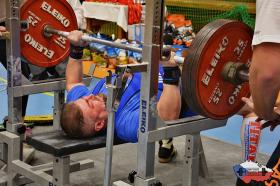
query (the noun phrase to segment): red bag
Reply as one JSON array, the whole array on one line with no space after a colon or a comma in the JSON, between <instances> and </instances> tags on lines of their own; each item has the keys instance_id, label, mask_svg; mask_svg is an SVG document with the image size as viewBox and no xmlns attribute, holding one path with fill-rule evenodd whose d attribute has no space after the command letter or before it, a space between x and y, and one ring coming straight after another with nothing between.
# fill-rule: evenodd
<instances>
[{"instance_id":1,"label":"red bag","mask_svg":"<svg viewBox=\"0 0 280 186\"><path fill-rule=\"evenodd\" d=\"M132 1L133 4L133 1L131 0L117 0L118 2L119 3L123 5L127 5L131 2L128 1Z\"/></svg>"}]
</instances>

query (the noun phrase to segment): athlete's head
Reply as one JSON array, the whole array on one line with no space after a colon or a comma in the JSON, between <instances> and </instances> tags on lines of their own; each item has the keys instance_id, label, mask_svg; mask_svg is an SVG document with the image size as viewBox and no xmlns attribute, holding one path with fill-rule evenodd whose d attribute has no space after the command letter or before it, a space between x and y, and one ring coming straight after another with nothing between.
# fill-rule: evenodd
<instances>
[{"instance_id":1,"label":"athlete's head","mask_svg":"<svg viewBox=\"0 0 280 186\"><path fill-rule=\"evenodd\" d=\"M65 131L65 133L71 137L78 138L90 137L106 128L107 124L107 120L108 114L105 107L106 99L105 95L100 94L95 96L93 95L85 96L75 101L64 104L62 109L60 122L63 130Z\"/></svg>"}]
</instances>

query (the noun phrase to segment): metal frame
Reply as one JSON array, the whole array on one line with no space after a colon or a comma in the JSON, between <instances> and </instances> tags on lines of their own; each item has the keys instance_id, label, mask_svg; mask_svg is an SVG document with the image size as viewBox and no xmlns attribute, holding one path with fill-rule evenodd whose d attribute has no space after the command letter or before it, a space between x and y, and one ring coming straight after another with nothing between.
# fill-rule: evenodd
<instances>
[{"instance_id":1,"label":"metal frame","mask_svg":"<svg viewBox=\"0 0 280 186\"><path fill-rule=\"evenodd\" d=\"M146 6L145 35L143 49L143 63L139 65L121 66L119 68L126 68L132 72L138 71L142 71L140 105L138 154L137 159L137 173L134 185L139 186L145 186L156 185L157 181L154 176L155 145L155 141L166 138L189 134L186 137L186 142L185 161L184 165L185 173L183 181L183 186L198 185L199 164L201 168L201 172L204 176L208 176L207 167L200 137L200 131L225 125L226 121L217 121L200 117L196 117L168 122L159 122L156 109L156 103L158 80L158 70L159 62L161 58L162 42L161 36L163 27L164 11L164 0L146 0ZM55 185L60 186L69 185L69 175L71 171L82 170L93 166L93 162L90 160L80 163L70 164L70 156L60 157L54 157L54 163L33 167L21 161L21 136L17 134L17 127L23 124L21 116L21 96L31 94L47 91L55 91L54 128L59 130L59 115L62 104L64 100L64 93L65 81L61 80L56 82L41 82L37 84L28 84L22 85L19 37L20 30L19 9L19 0L6 0L7 18L7 29L10 30L10 40L7 40L8 72L8 90L9 120L8 131L0 133L0 157L7 162L7 182L0 182L0 186L4 185L15 186L24 183L36 182L42 185ZM109 125L107 138L104 177L104 185L109 186L111 181L112 152L114 136L114 125ZM116 107L114 103L115 92L119 85L108 85L109 92L107 106L109 113L109 122L114 123ZM120 181L114 183L115 186L128 185ZM156 123L160 123L162 127L157 128ZM50 171L54 173L55 177L49 175Z\"/></svg>"},{"instance_id":2,"label":"metal frame","mask_svg":"<svg viewBox=\"0 0 280 186\"><path fill-rule=\"evenodd\" d=\"M162 39L162 33L164 14L163 15L164 5L164 0L147 0L146 4L145 31L143 49L143 62L148 63L147 71L142 73L141 80L140 112L139 123L138 141L137 162L137 175L135 181L135 185L147 186L152 184L156 182L154 175L155 146L155 142L149 142L148 137L149 131L157 129L155 124L157 120L156 107L156 103L158 84L158 76L159 72L158 68L161 57Z\"/></svg>"},{"instance_id":3,"label":"metal frame","mask_svg":"<svg viewBox=\"0 0 280 186\"><path fill-rule=\"evenodd\" d=\"M0 178L0 186L5 186L7 185L12 186L16 186L20 185L34 182L40 185L45 186L55 185L60 186L64 186L69 185L70 181L70 172L74 172L87 169L95 167L93 160L89 159L84 160L76 162L70 162L70 156L56 157L53 156L53 163L49 163L37 166L31 166L24 162L20 160L20 155L21 138L17 135L8 131L0 132L0 139L3 145L7 149L3 153L5 158L3 159L7 164L6 179ZM23 175L20 178L19 175Z\"/></svg>"},{"instance_id":4,"label":"metal frame","mask_svg":"<svg viewBox=\"0 0 280 186\"><path fill-rule=\"evenodd\" d=\"M133 185L138 186L157 186L157 181L154 176L155 145L155 141L177 136L186 135L184 172L182 185L187 186L197 186L199 173L206 177L208 176L208 171L200 137L200 131L223 126L226 124L226 120L217 121L199 116L190 118L186 118L174 121L166 122L159 121L156 109L156 102L158 83L158 69L161 51L161 40L163 24L164 10L164 0L146 0L145 31L143 49L143 62L148 64L147 71L142 73L141 86L140 112L138 138L137 174ZM121 181L113 182L113 186L128 186L129 184Z\"/></svg>"},{"instance_id":5,"label":"metal frame","mask_svg":"<svg viewBox=\"0 0 280 186\"><path fill-rule=\"evenodd\" d=\"M46 80L38 82L33 82L28 84L20 85L22 86L9 87L7 91L14 92L14 97L21 97L25 95L35 94L45 92L60 91L65 90L66 82L65 78L59 78L61 79L47 80ZM92 78L90 77L85 77L83 80L86 85L90 85L89 84Z\"/></svg>"},{"instance_id":6,"label":"metal frame","mask_svg":"<svg viewBox=\"0 0 280 186\"><path fill-rule=\"evenodd\" d=\"M54 91L54 130L60 130L59 120L61 109L64 102L65 79L48 80L37 82L29 82L26 78L22 76L21 69L20 40L20 24L19 13L20 7L19 0L6 0L6 10L7 14L6 23L7 30L10 30L10 37L6 40L7 56L7 72L8 86L7 90L8 94L8 118L7 131L0 132L0 159L6 163L6 171L0 170L0 172L6 176L0 177L0 186L15 186L35 182L39 185L43 185L48 186L52 185L63 186L69 185L70 181L70 172L83 170L94 167L93 161L89 159L70 163L70 156L60 157L53 157L53 163L44 164L39 166L30 166L22 161L22 140L23 136L17 132L18 127L23 126L23 120L21 115L22 107L22 96L32 94L48 91ZM87 84L90 82L91 78L84 78L84 82ZM51 176L52 172L55 177Z\"/></svg>"},{"instance_id":7,"label":"metal frame","mask_svg":"<svg viewBox=\"0 0 280 186\"><path fill-rule=\"evenodd\" d=\"M106 81L106 85L108 90L108 97L106 105L106 108L108 112L108 118L107 133L106 142L105 157L104 176L104 180L103 185L106 186L110 186L111 182L112 163L113 149L114 136L115 124L115 114L118 106L115 102L115 97L116 99L117 92L120 87L118 81L120 81L119 77L117 77L117 82L112 84L111 80L111 76L109 76Z\"/></svg>"}]
</instances>

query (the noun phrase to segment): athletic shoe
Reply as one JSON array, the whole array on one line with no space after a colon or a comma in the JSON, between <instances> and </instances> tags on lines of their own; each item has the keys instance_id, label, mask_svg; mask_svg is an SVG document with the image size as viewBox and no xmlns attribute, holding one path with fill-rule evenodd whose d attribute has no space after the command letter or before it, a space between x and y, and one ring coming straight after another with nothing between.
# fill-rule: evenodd
<instances>
[{"instance_id":1,"label":"athletic shoe","mask_svg":"<svg viewBox=\"0 0 280 186\"><path fill-rule=\"evenodd\" d=\"M158 161L161 163L168 163L176 156L177 152L173 145L173 139L171 138L168 140L163 140L159 141L159 146L158 157Z\"/></svg>"}]
</instances>

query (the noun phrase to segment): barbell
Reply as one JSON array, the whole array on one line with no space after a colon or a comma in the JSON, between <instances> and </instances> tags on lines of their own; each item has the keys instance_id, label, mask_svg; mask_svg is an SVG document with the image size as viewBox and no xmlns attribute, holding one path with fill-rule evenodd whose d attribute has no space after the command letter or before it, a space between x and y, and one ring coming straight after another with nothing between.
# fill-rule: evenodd
<instances>
[{"instance_id":1,"label":"barbell","mask_svg":"<svg viewBox=\"0 0 280 186\"><path fill-rule=\"evenodd\" d=\"M224 119L233 115L239 111L244 104L241 99L243 97L249 97L248 70L251 61L252 51L251 44L253 32L248 26L238 21L222 20L218 20L208 24L198 32L191 47L188 55L184 62L182 77L182 94L185 101L192 111L210 118L217 119ZM69 42L66 38L69 32L78 28L74 12L70 5L64 0L29 0L21 7L21 20L27 20L29 27L27 30L21 30L21 53L32 64L43 67L47 67L54 66L67 59L69 55ZM82 39L88 41L142 53L142 49L122 44L91 37L84 35Z\"/></svg>"},{"instance_id":2,"label":"barbell","mask_svg":"<svg viewBox=\"0 0 280 186\"><path fill-rule=\"evenodd\" d=\"M206 25L197 35L191 48L187 58L184 61L182 77L182 94L187 104L191 110L207 117L215 119L225 119L235 114L241 109L244 104L241 98L250 96L248 81L249 77L248 70L251 62L252 50L251 44L253 33L252 29L243 23L238 21L226 20L217 20ZM90 42L94 42L106 45L142 53L142 49L91 37L84 35L81 40ZM44 25L43 32L46 38L52 36L52 34L67 37L70 33L54 29L49 25Z\"/></svg>"},{"instance_id":3,"label":"barbell","mask_svg":"<svg viewBox=\"0 0 280 186\"><path fill-rule=\"evenodd\" d=\"M185 101L191 110L201 115L215 119L225 119L235 114L243 107L244 103L241 98L250 96L249 85L248 81L249 77L249 73L248 73L252 55L252 50L251 43L253 35L253 30L242 22L229 20L217 20L206 25L198 32L193 42L188 55L183 64L182 83L182 94Z\"/></svg>"}]
</instances>

